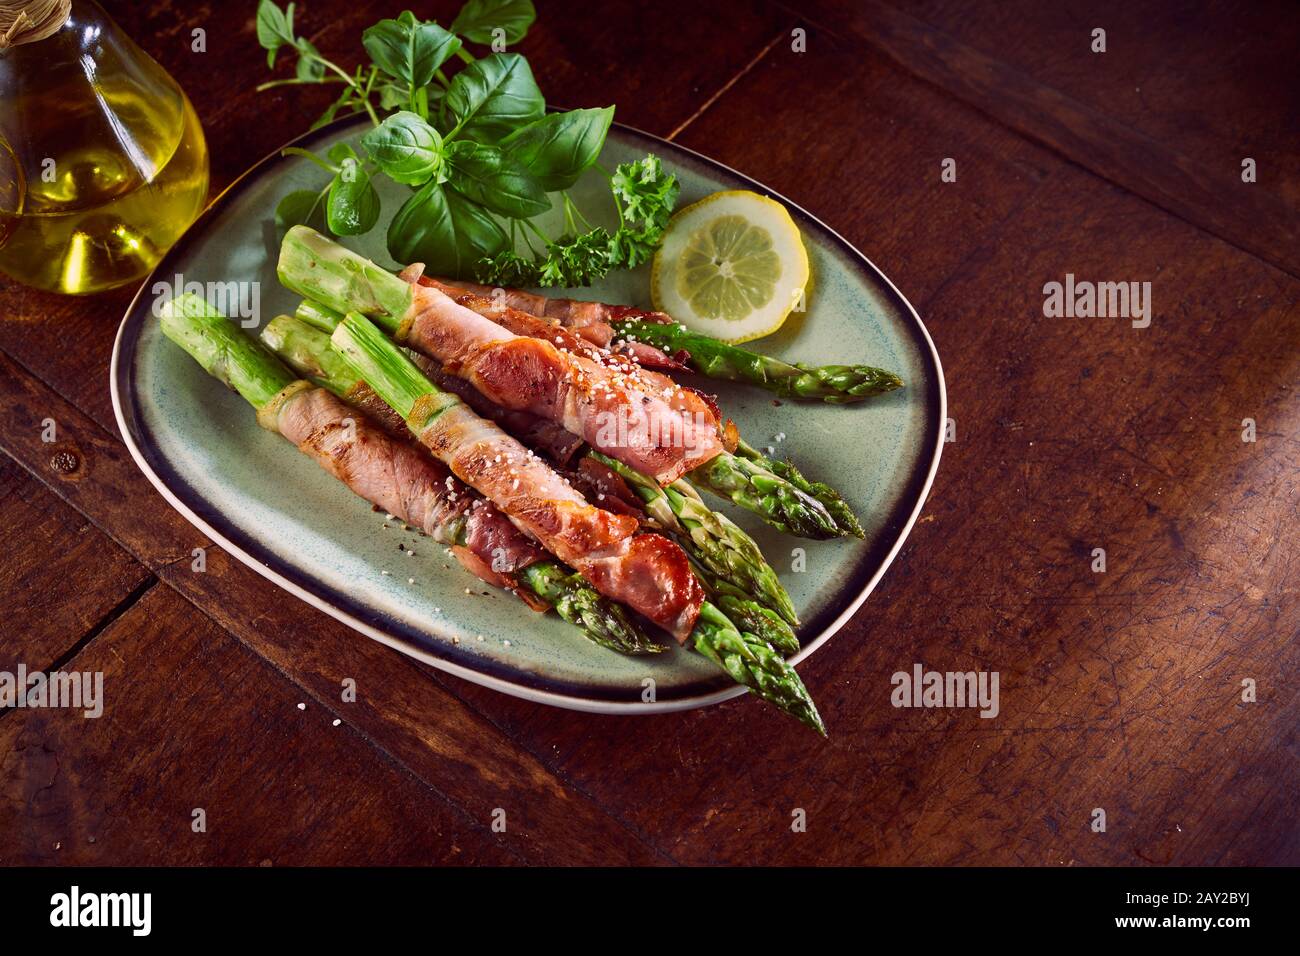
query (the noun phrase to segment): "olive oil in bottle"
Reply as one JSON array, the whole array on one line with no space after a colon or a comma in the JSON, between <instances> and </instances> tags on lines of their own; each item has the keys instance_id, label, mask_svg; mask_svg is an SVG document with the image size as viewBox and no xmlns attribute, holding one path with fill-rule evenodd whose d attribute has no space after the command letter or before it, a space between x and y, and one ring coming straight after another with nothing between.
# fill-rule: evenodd
<instances>
[{"instance_id":1,"label":"olive oil in bottle","mask_svg":"<svg viewBox=\"0 0 1300 956\"><path fill-rule=\"evenodd\" d=\"M148 272L203 208L208 189L208 154L201 126L189 100L166 72L126 37L94 3L84 0L66 4L67 18L50 34L0 47L0 273L40 289L77 294L97 292L138 280Z\"/></svg>"}]
</instances>

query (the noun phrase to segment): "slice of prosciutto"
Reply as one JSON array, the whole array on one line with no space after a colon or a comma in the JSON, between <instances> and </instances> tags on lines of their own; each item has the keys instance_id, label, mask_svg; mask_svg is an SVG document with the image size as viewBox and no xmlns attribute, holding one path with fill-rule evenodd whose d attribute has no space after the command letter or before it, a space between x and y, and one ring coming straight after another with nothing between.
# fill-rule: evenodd
<instances>
[{"instance_id":1,"label":"slice of prosciutto","mask_svg":"<svg viewBox=\"0 0 1300 956\"><path fill-rule=\"evenodd\" d=\"M285 395L275 410L274 423L276 430L357 494L405 523L418 528L441 543L453 546L453 551L467 570L493 585L516 590L516 572L546 557L545 552L510 522L498 509L454 477L446 467L410 441L404 422L396 421L401 430L394 437L392 420L380 421L327 391L306 384ZM370 392L370 399L358 394L358 404L382 403Z\"/></svg>"},{"instance_id":2,"label":"slice of prosciutto","mask_svg":"<svg viewBox=\"0 0 1300 956\"><path fill-rule=\"evenodd\" d=\"M479 414L496 422L526 446L543 451L553 462L566 466L584 444L582 438L570 432L560 424L525 411L507 409L484 396L468 381L449 374L436 361L418 353L413 353L413 359L423 372L440 387L457 395Z\"/></svg>"},{"instance_id":3,"label":"slice of prosciutto","mask_svg":"<svg viewBox=\"0 0 1300 956\"><path fill-rule=\"evenodd\" d=\"M430 279L442 286L448 286L491 299L505 305L533 315L552 319L562 325L573 329L589 341L600 347L608 347L615 334L609 323L615 318L630 317L641 317L639 310L635 316L616 313L612 310L629 308L571 299L554 298L517 289L494 287L458 280ZM665 314L664 321L670 321Z\"/></svg>"},{"instance_id":4,"label":"slice of prosciutto","mask_svg":"<svg viewBox=\"0 0 1300 956\"><path fill-rule=\"evenodd\" d=\"M715 399L696 390L680 385L667 375L645 366L682 369L686 367L645 343L631 343L631 348L625 353L615 352L586 338L553 318L547 318L512 305L508 301L509 296L483 295L421 275L418 281L421 285L439 289L458 303L487 318L516 334L544 339L556 345L561 351L580 356L618 372L627 381L646 393L658 396L674 409L701 421L711 419L719 423L718 432L726 450L733 451L736 443L727 444L727 437L736 429L720 422L721 414ZM517 293L528 300L542 298L528 293ZM661 357L657 362L651 362L647 353L654 353Z\"/></svg>"},{"instance_id":5,"label":"slice of prosciutto","mask_svg":"<svg viewBox=\"0 0 1300 956\"><path fill-rule=\"evenodd\" d=\"M573 329L593 343L607 348L615 335L611 323L624 320L636 320L666 324L673 323L672 318L665 313L631 306L553 297L512 288L493 287L459 280L432 279L440 284L459 288L472 293L499 300L504 304L531 314L556 320L560 324Z\"/></svg>"},{"instance_id":6,"label":"slice of prosciutto","mask_svg":"<svg viewBox=\"0 0 1300 956\"><path fill-rule=\"evenodd\" d=\"M690 394L665 377L666 385L647 380L644 372L603 363L548 339L517 334L488 315L523 323L536 318L505 306L482 305L486 315L459 303L436 287L420 284L410 268L402 275L413 283L412 304L397 334L400 342L439 361L448 373L465 379L489 399L505 408L526 411L560 424L592 446L666 485L725 450L719 422L704 402L697 405L682 397Z\"/></svg>"},{"instance_id":7,"label":"slice of prosciutto","mask_svg":"<svg viewBox=\"0 0 1300 956\"><path fill-rule=\"evenodd\" d=\"M417 435L421 442L452 469L453 473L489 499L520 528L581 574L606 596L629 606L684 642L693 628L705 595L684 553L676 544L657 534L637 534L639 522L633 515L618 515L594 506L532 451L461 402L439 410ZM410 418L418 422L424 413L418 402Z\"/></svg>"}]
</instances>

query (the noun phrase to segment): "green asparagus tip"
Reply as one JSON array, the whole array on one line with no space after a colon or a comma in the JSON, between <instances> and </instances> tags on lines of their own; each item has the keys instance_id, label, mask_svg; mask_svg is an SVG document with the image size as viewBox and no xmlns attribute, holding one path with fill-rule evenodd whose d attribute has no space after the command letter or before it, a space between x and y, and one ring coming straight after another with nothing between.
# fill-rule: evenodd
<instances>
[{"instance_id":1,"label":"green asparagus tip","mask_svg":"<svg viewBox=\"0 0 1300 956\"><path fill-rule=\"evenodd\" d=\"M867 365L827 365L817 366L797 362L794 367L802 373L790 376L782 382L788 397L820 400L829 404L849 404L904 387L902 379L893 372Z\"/></svg>"},{"instance_id":2,"label":"green asparagus tip","mask_svg":"<svg viewBox=\"0 0 1300 956\"><path fill-rule=\"evenodd\" d=\"M790 625L771 609L748 597L724 591L717 594L715 599L720 608L742 629L760 638L779 652L786 655L797 653L802 646Z\"/></svg>"},{"instance_id":3,"label":"green asparagus tip","mask_svg":"<svg viewBox=\"0 0 1300 956\"><path fill-rule=\"evenodd\" d=\"M836 490L827 484L808 480L791 461L774 459L762 453L742 439L736 448L736 454L773 473L784 479L796 488L820 502L840 529L844 532L860 539L865 538L865 533L856 515L848 504Z\"/></svg>"},{"instance_id":4,"label":"green asparagus tip","mask_svg":"<svg viewBox=\"0 0 1300 956\"><path fill-rule=\"evenodd\" d=\"M843 536L849 532L840 527L822 503L775 473L750 460L723 452L690 473L689 477L695 483L759 515L770 525L786 533L816 540L823 540Z\"/></svg>"},{"instance_id":5,"label":"green asparagus tip","mask_svg":"<svg viewBox=\"0 0 1300 956\"><path fill-rule=\"evenodd\" d=\"M622 606L603 597L579 573L567 571L553 562L537 562L520 572L520 581L533 592L553 606L561 618L583 630L585 635L599 645L624 654L643 655L662 653L666 648L650 639L636 624Z\"/></svg>"},{"instance_id":6,"label":"green asparagus tip","mask_svg":"<svg viewBox=\"0 0 1300 956\"><path fill-rule=\"evenodd\" d=\"M763 640L752 634L739 632L722 611L706 601L691 637L694 649L715 663L737 682L747 687L758 696L825 736L825 726L809 693L792 666Z\"/></svg>"}]
</instances>

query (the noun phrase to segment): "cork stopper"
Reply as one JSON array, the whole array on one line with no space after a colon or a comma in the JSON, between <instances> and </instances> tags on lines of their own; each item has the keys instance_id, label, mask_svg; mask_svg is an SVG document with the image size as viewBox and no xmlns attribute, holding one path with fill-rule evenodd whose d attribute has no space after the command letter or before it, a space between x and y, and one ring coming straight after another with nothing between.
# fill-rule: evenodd
<instances>
[{"instance_id":1,"label":"cork stopper","mask_svg":"<svg viewBox=\"0 0 1300 956\"><path fill-rule=\"evenodd\" d=\"M44 39L59 31L69 18L71 10L71 0L0 0L0 53L12 46Z\"/></svg>"}]
</instances>

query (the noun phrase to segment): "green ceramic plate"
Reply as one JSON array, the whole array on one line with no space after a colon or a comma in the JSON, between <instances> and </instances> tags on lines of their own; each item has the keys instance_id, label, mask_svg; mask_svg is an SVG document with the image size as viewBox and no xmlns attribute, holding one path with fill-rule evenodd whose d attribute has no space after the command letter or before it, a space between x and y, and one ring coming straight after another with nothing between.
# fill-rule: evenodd
<instances>
[{"instance_id":1,"label":"green ceramic plate","mask_svg":"<svg viewBox=\"0 0 1300 956\"><path fill-rule=\"evenodd\" d=\"M232 555L301 598L377 640L461 677L522 697L584 710L653 712L706 705L744 692L697 655L677 649L654 658L629 658L598 648L553 615L542 616L472 578L426 538L416 541L414 558L397 548L399 538L371 508L281 438L257 427L251 409L161 335L153 312L157 283L259 283L260 324L295 307L298 299L276 283L273 209L287 191L321 187L324 173L304 159L276 155L260 163L223 193L163 259L127 312L116 339L111 376L113 400L122 434L138 464L169 502ZM945 410L944 386L938 355L916 312L875 266L819 220L761 185L698 154L639 131L615 126L601 158L606 167L655 151L682 181L681 206L721 189L751 189L784 201L803 232L814 274L807 312L752 346L798 362L867 362L898 371L906 389L853 407L776 403L766 391L707 383L751 442L794 457L807 475L832 482L856 508L868 533L865 541L814 542L784 537L733 506L725 510L757 538L788 589L803 621L801 658L811 654L851 616L886 570L919 513L939 461ZM648 306L648 273L642 268L575 295ZM316 151L359 138L366 126L350 119L312 133L296 143ZM386 264L385 220L368 235L348 240L350 247ZM609 207L608 191L594 176L577 186L583 209ZM401 188L387 182L384 210L397 209ZM655 682L654 703L642 702L647 677Z\"/></svg>"}]
</instances>

